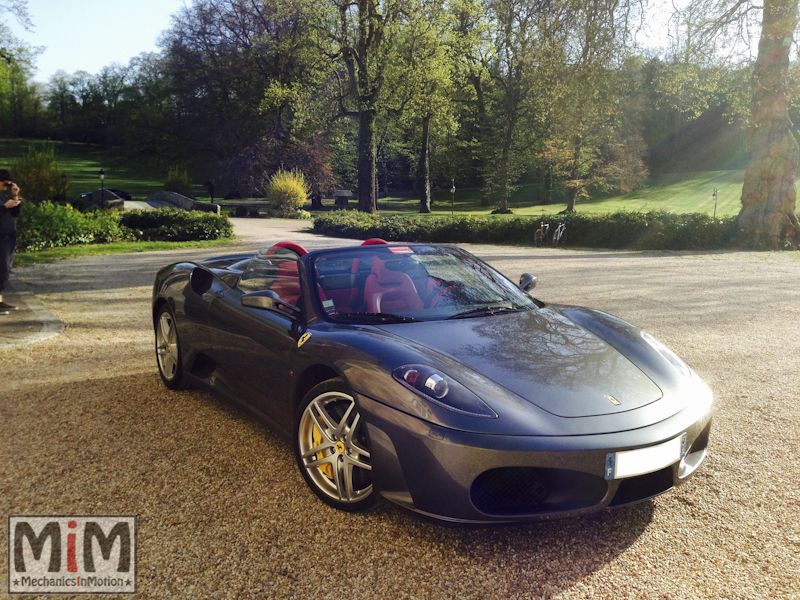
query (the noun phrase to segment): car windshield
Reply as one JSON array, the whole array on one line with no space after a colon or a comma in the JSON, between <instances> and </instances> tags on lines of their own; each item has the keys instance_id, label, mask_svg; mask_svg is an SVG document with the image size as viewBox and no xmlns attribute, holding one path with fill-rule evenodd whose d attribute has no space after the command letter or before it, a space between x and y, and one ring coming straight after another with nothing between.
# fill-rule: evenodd
<instances>
[{"instance_id":1,"label":"car windshield","mask_svg":"<svg viewBox=\"0 0 800 600\"><path fill-rule=\"evenodd\" d=\"M537 306L534 301L510 281L467 252L455 247L426 245L395 245L389 244L363 247L324 253L312 259L312 271L315 275L316 285L311 287L316 292L318 305L329 320L352 323L392 323L478 317L514 311L529 310Z\"/></svg>"}]
</instances>

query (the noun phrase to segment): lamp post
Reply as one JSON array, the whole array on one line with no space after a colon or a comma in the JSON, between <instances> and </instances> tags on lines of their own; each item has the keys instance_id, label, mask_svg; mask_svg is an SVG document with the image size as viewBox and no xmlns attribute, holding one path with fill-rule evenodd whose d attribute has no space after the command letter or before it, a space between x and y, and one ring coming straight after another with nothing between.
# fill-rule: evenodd
<instances>
[{"instance_id":1,"label":"lamp post","mask_svg":"<svg viewBox=\"0 0 800 600\"><path fill-rule=\"evenodd\" d=\"M454 215L454 196L456 189L454 183L454 178L450 181L452 182L451 193L451 215Z\"/></svg>"},{"instance_id":2,"label":"lamp post","mask_svg":"<svg viewBox=\"0 0 800 600\"><path fill-rule=\"evenodd\" d=\"M715 186L712 196L714 200L715 203L713 217L714 219L716 215L717 205L717 189Z\"/></svg>"},{"instance_id":3,"label":"lamp post","mask_svg":"<svg viewBox=\"0 0 800 600\"><path fill-rule=\"evenodd\" d=\"M104 187L104 183L105 175L104 170L100 169L102 170L99 173L99 177L101 184L101 203L100 203L102 208L105 208Z\"/></svg>"}]
</instances>

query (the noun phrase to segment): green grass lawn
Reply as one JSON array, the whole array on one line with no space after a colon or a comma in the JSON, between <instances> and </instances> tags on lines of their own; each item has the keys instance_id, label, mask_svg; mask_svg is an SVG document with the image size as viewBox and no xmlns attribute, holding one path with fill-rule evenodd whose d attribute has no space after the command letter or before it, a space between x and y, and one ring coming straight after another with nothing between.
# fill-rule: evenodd
<instances>
[{"instance_id":1,"label":"green grass lawn","mask_svg":"<svg viewBox=\"0 0 800 600\"><path fill-rule=\"evenodd\" d=\"M92 255L104 255L162 250L171 250L183 248L203 248L230 244L234 240L228 239L219 240L176 242L116 242L105 244L91 244L52 248L35 252L17 252L14 257L14 266L18 267L36 264L53 262L61 259Z\"/></svg>"},{"instance_id":2,"label":"green grass lawn","mask_svg":"<svg viewBox=\"0 0 800 600\"><path fill-rule=\"evenodd\" d=\"M577 203L576 211L594 214L605 214L622 210L646 212L655 210L678 213L702 212L709 214L714 214L714 199L712 195L716 187L718 192L716 214L720 216L732 216L739 213L744 170L672 174L651 178L647 187L624 195L591 199ZM510 198L509 206L515 215L529 215L554 214L566 209L566 203L542 205L534 203L540 189L535 185L518 186ZM480 207L480 189L456 191L454 202L454 212L481 215L489 215L494 207ZM387 214L417 212L419 207L418 198L409 195L379 199L379 209ZM437 190L433 192L434 204L434 214L449 214L451 210L451 193L447 190Z\"/></svg>"},{"instance_id":3,"label":"green grass lawn","mask_svg":"<svg viewBox=\"0 0 800 600\"><path fill-rule=\"evenodd\" d=\"M166 173L153 172L132 163L125 163L123 156L97 146L75 143L54 142L59 168L69 174L71 183L68 196L75 197L84 192L90 192L100 188L99 171L104 169L105 175L104 187L121 189L132 194L133 199L141 200L154 193L163 190ZM14 162L27 153L29 144L41 143L34 140L10 139L0 139L0 168L9 168L13 171ZM194 185L194 193L198 199L205 199L207 192L201 185Z\"/></svg>"},{"instance_id":4,"label":"green grass lawn","mask_svg":"<svg viewBox=\"0 0 800 600\"><path fill-rule=\"evenodd\" d=\"M579 212L598 214L615 212L620 210L639 211L658 210L677 213L703 212L709 214L714 212L713 188L718 190L716 215L729 216L738 214L744 172L739 170L668 174L651 178L646 188L624 195L596 198L579 202L576 208ZM153 172L136 164L124 162L122 156L97 147L80 144L55 142L59 165L71 176L71 196L100 188L98 173L101 168L106 172L105 187L119 188L131 192L135 199L142 199L162 189L166 174ZM512 194L509 205L515 214L532 216L558 213L566 208L566 203L557 203L544 206L536 204L540 185L519 185ZM454 212L488 215L494 207L480 207L481 192L477 189L460 189L455 193ZM392 197L379 199L380 212L387 214L418 214L419 200L411 194L400 194ZM34 141L15 139L0 139L0 167L13 166L14 160L26 153L28 145ZM434 195L434 215L449 214L451 209L451 195L449 190L435 190ZM207 191L197 183L193 190L197 199L206 199ZM356 202L351 200L350 207L356 208ZM328 200L326 205L332 205L334 201Z\"/></svg>"}]
</instances>

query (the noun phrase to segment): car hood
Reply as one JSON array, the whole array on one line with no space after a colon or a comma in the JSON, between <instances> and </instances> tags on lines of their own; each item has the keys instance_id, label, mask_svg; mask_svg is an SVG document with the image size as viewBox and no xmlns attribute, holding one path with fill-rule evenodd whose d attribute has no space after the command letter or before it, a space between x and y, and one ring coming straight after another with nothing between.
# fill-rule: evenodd
<instances>
[{"instance_id":1,"label":"car hood","mask_svg":"<svg viewBox=\"0 0 800 600\"><path fill-rule=\"evenodd\" d=\"M562 417L584 417L605 415L630 411L658 401L663 395L662 390L643 372L625 356L598 336L580 326L556 310L546 308L539 310L498 314L491 316L432 322L399 324L381 327L387 332L418 343L449 356L549 413ZM459 373L447 371L449 376L459 379ZM484 398L490 405L492 399Z\"/></svg>"}]
</instances>

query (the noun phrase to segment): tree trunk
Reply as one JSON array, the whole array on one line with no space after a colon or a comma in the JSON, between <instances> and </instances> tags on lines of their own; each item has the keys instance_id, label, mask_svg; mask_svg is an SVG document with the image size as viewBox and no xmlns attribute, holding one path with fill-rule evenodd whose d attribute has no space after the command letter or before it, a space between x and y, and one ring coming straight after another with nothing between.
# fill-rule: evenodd
<instances>
[{"instance_id":1,"label":"tree trunk","mask_svg":"<svg viewBox=\"0 0 800 600\"><path fill-rule=\"evenodd\" d=\"M579 135L575 137L573 153L573 163L571 175L572 183L572 188L568 201L566 211L570 213L575 212L575 207L580 190L580 173L582 145L582 136Z\"/></svg>"},{"instance_id":2,"label":"tree trunk","mask_svg":"<svg viewBox=\"0 0 800 600\"><path fill-rule=\"evenodd\" d=\"M797 191L794 181L800 157L800 151L792 132L792 124L787 113L790 100L788 85L789 55L792 36L798 20L798 0L764 0L762 31L753 77L753 102L750 135L748 145L749 163L745 173L738 224L744 235L754 245L778 248L782 240L788 238L797 243L800 239L800 224L795 213Z\"/></svg>"},{"instance_id":3,"label":"tree trunk","mask_svg":"<svg viewBox=\"0 0 800 600\"><path fill-rule=\"evenodd\" d=\"M509 189L511 150L513 140L514 124L513 120L507 125L506 134L503 140L503 145L501 159L500 184L500 200L497 212L503 214L510 212L508 209Z\"/></svg>"},{"instance_id":4,"label":"tree trunk","mask_svg":"<svg viewBox=\"0 0 800 600\"><path fill-rule=\"evenodd\" d=\"M420 198L420 213L431 213L431 192L430 169L430 155L429 151L430 129L431 115L428 113L422 117L422 138L418 169L419 188Z\"/></svg>"},{"instance_id":5,"label":"tree trunk","mask_svg":"<svg viewBox=\"0 0 800 600\"><path fill-rule=\"evenodd\" d=\"M544 177L543 185L544 187L544 204L548 204L548 205L552 203L553 180L552 171L552 165L547 165Z\"/></svg>"},{"instance_id":6,"label":"tree trunk","mask_svg":"<svg viewBox=\"0 0 800 600\"><path fill-rule=\"evenodd\" d=\"M375 110L364 109L359 114L358 170L358 207L361 212L373 213L377 212L376 199L375 156Z\"/></svg>"}]
</instances>

